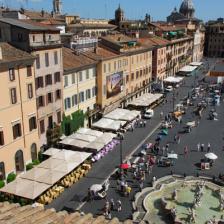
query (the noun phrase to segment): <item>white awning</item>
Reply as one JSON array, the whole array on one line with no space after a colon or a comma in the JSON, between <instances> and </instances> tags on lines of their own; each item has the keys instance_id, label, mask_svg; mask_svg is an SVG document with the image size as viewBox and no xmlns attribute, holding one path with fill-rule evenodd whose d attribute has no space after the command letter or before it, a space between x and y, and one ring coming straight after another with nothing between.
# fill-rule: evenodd
<instances>
[{"instance_id":1,"label":"white awning","mask_svg":"<svg viewBox=\"0 0 224 224\"><path fill-rule=\"evenodd\" d=\"M90 142L94 141L96 138L96 136L89 135L87 134L82 134L77 133L70 135L69 138L77 139L80 140Z\"/></svg>"},{"instance_id":2,"label":"white awning","mask_svg":"<svg viewBox=\"0 0 224 224\"><path fill-rule=\"evenodd\" d=\"M202 65L204 63L200 62L193 62L189 64L192 66L197 66L197 67Z\"/></svg>"},{"instance_id":3,"label":"white awning","mask_svg":"<svg viewBox=\"0 0 224 224\"><path fill-rule=\"evenodd\" d=\"M54 148L50 148L43 153L41 154L51 156L61 151L60 149Z\"/></svg>"},{"instance_id":4,"label":"white awning","mask_svg":"<svg viewBox=\"0 0 224 224\"><path fill-rule=\"evenodd\" d=\"M170 76L163 80L164 82L173 83L180 83L183 79L183 77L178 77Z\"/></svg>"},{"instance_id":5,"label":"white awning","mask_svg":"<svg viewBox=\"0 0 224 224\"><path fill-rule=\"evenodd\" d=\"M126 124L126 121L122 121L105 118L100 119L98 122L97 122L92 125L92 127L101 129L106 130L117 131L123 126Z\"/></svg>"},{"instance_id":6,"label":"white awning","mask_svg":"<svg viewBox=\"0 0 224 224\"><path fill-rule=\"evenodd\" d=\"M112 133L106 132L104 134L96 139L95 142L101 143L105 143L103 144L106 145L112 141L114 137L115 139L116 136L117 135Z\"/></svg>"},{"instance_id":7,"label":"white awning","mask_svg":"<svg viewBox=\"0 0 224 224\"><path fill-rule=\"evenodd\" d=\"M189 73L193 71L198 67L196 66L192 66L189 65L185 66L178 71L180 72L184 72Z\"/></svg>"},{"instance_id":8,"label":"white awning","mask_svg":"<svg viewBox=\"0 0 224 224\"><path fill-rule=\"evenodd\" d=\"M155 94L147 93L135 99L127 105L130 105L142 107L147 107L151 105L158 100L163 97L163 94Z\"/></svg>"},{"instance_id":9,"label":"white awning","mask_svg":"<svg viewBox=\"0 0 224 224\"><path fill-rule=\"evenodd\" d=\"M139 111L133 111L125 109L118 108L113 111L105 115L104 118L108 118L110 119L117 120L130 121L135 119L140 113Z\"/></svg>"},{"instance_id":10,"label":"white awning","mask_svg":"<svg viewBox=\"0 0 224 224\"><path fill-rule=\"evenodd\" d=\"M86 146L86 148L95 150L97 152L104 148L105 144L100 142L91 142L93 143L88 143L90 144Z\"/></svg>"}]
</instances>

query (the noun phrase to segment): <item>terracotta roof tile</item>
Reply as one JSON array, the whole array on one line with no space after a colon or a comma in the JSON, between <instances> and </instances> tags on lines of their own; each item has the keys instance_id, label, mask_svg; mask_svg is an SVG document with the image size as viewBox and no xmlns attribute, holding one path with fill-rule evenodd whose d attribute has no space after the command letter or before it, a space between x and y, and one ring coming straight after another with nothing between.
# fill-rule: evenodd
<instances>
[{"instance_id":1,"label":"terracotta roof tile","mask_svg":"<svg viewBox=\"0 0 224 224\"><path fill-rule=\"evenodd\" d=\"M27 206L21 207L17 204L10 204L7 202L3 202L5 203L0 203L0 223L3 224L59 224L118 224L122 223L116 218L111 219L113 220L106 220L104 216L100 216L96 218L93 218L92 214L81 215L77 212L69 214L64 211L58 213L53 209L49 209L45 210L41 207L37 207L33 208L33 207L29 205ZM126 224L133 224L132 220L128 220L123 223Z\"/></svg>"},{"instance_id":2,"label":"terracotta roof tile","mask_svg":"<svg viewBox=\"0 0 224 224\"><path fill-rule=\"evenodd\" d=\"M62 49L63 55L63 64L64 70L80 69L85 66L91 65L96 63L96 61L88 57L81 53L78 55L76 55L74 51L71 49L63 47Z\"/></svg>"},{"instance_id":3,"label":"terracotta roof tile","mask_svg":"<svg viewBox=\"0 0 224 224\"><path fill-rule=\"evenodd\" d=\"M23 60L34 59L34 57L28 53L17 48L16 48L9 44L5 42L0 42L0 47L2 50L2 61L0 58L0 64L3 63L18 61Z\"/></svg>"}]
</instances>

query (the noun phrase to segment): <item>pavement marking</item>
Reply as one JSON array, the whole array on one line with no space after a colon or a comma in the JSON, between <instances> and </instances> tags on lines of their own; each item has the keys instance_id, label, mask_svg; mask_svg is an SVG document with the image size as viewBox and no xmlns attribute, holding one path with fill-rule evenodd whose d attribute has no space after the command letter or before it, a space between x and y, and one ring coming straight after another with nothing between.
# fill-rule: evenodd
<instances>
[{"instance_id":1,"label":"pavement marking","mask_svg":"<svg viewBox=\"0 0 224 224\"><path fill-rule=\"evenodd\" d=\"M157 129L161 126L161 121L145 138L138 144L132 152L127 155L125 160L123 161L125 162L130 159L131 159L132 155L136 152L147 139L152 136ZM112 175L117 169L117 168L115 169L106 177L104 181L103 180L100 184L102 185L105 181L106 180L110 178ZM82 202L76 209L77 210L79 210L88 202L86 201Z\"/></svg>"}]
</instances>

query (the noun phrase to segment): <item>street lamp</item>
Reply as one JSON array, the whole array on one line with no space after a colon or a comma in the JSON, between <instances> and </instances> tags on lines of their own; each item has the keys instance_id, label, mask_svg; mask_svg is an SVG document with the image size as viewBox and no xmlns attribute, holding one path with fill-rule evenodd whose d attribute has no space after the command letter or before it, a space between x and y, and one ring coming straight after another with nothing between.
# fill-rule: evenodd
<instances>
[{"instance_id":1,"label":"street lamp","mask_svg":"<svg viewBox=\"0 0 224 224\"><path fill-rule=\"evenodd\" d=\"M120 173L122 173L122 169L123 159L123 146L122 142L124 138L122 134L120 132L118 136L119 137L120 143Z\"/></svg>"},{"instance_id":2,"label":"street lamp","mask_svg":"<svg viewBox=\"0 0 224 224\"><path fill-rule=\"evenodd\" d=\"M175 88L173 88L173 114L175 111Z\"/></svg>"}]
</instances>

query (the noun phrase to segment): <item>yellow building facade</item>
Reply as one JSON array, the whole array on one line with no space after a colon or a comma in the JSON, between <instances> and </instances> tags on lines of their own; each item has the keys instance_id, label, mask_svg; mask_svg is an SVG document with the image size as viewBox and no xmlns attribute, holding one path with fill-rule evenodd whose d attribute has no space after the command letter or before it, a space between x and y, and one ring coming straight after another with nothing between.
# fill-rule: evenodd
<instances>
[{"instance_id":1,"label":"yellow building facade","mask_svg":"<svg viewBox=\"0 0 224 224\"><path fill-rule=\"evenodd\" d=\"M39 139L37 125L37 114L35 88L34 69L33 65L35 58L29 55L29 54L17 49L6 43L0 43L0 83L1 95L5 97L0 97L0 179L5 179L9 173L13 172L18 173L25 171L25 165L33 160L36 160L39 148Z\"/></svg>"}]
</instances>

